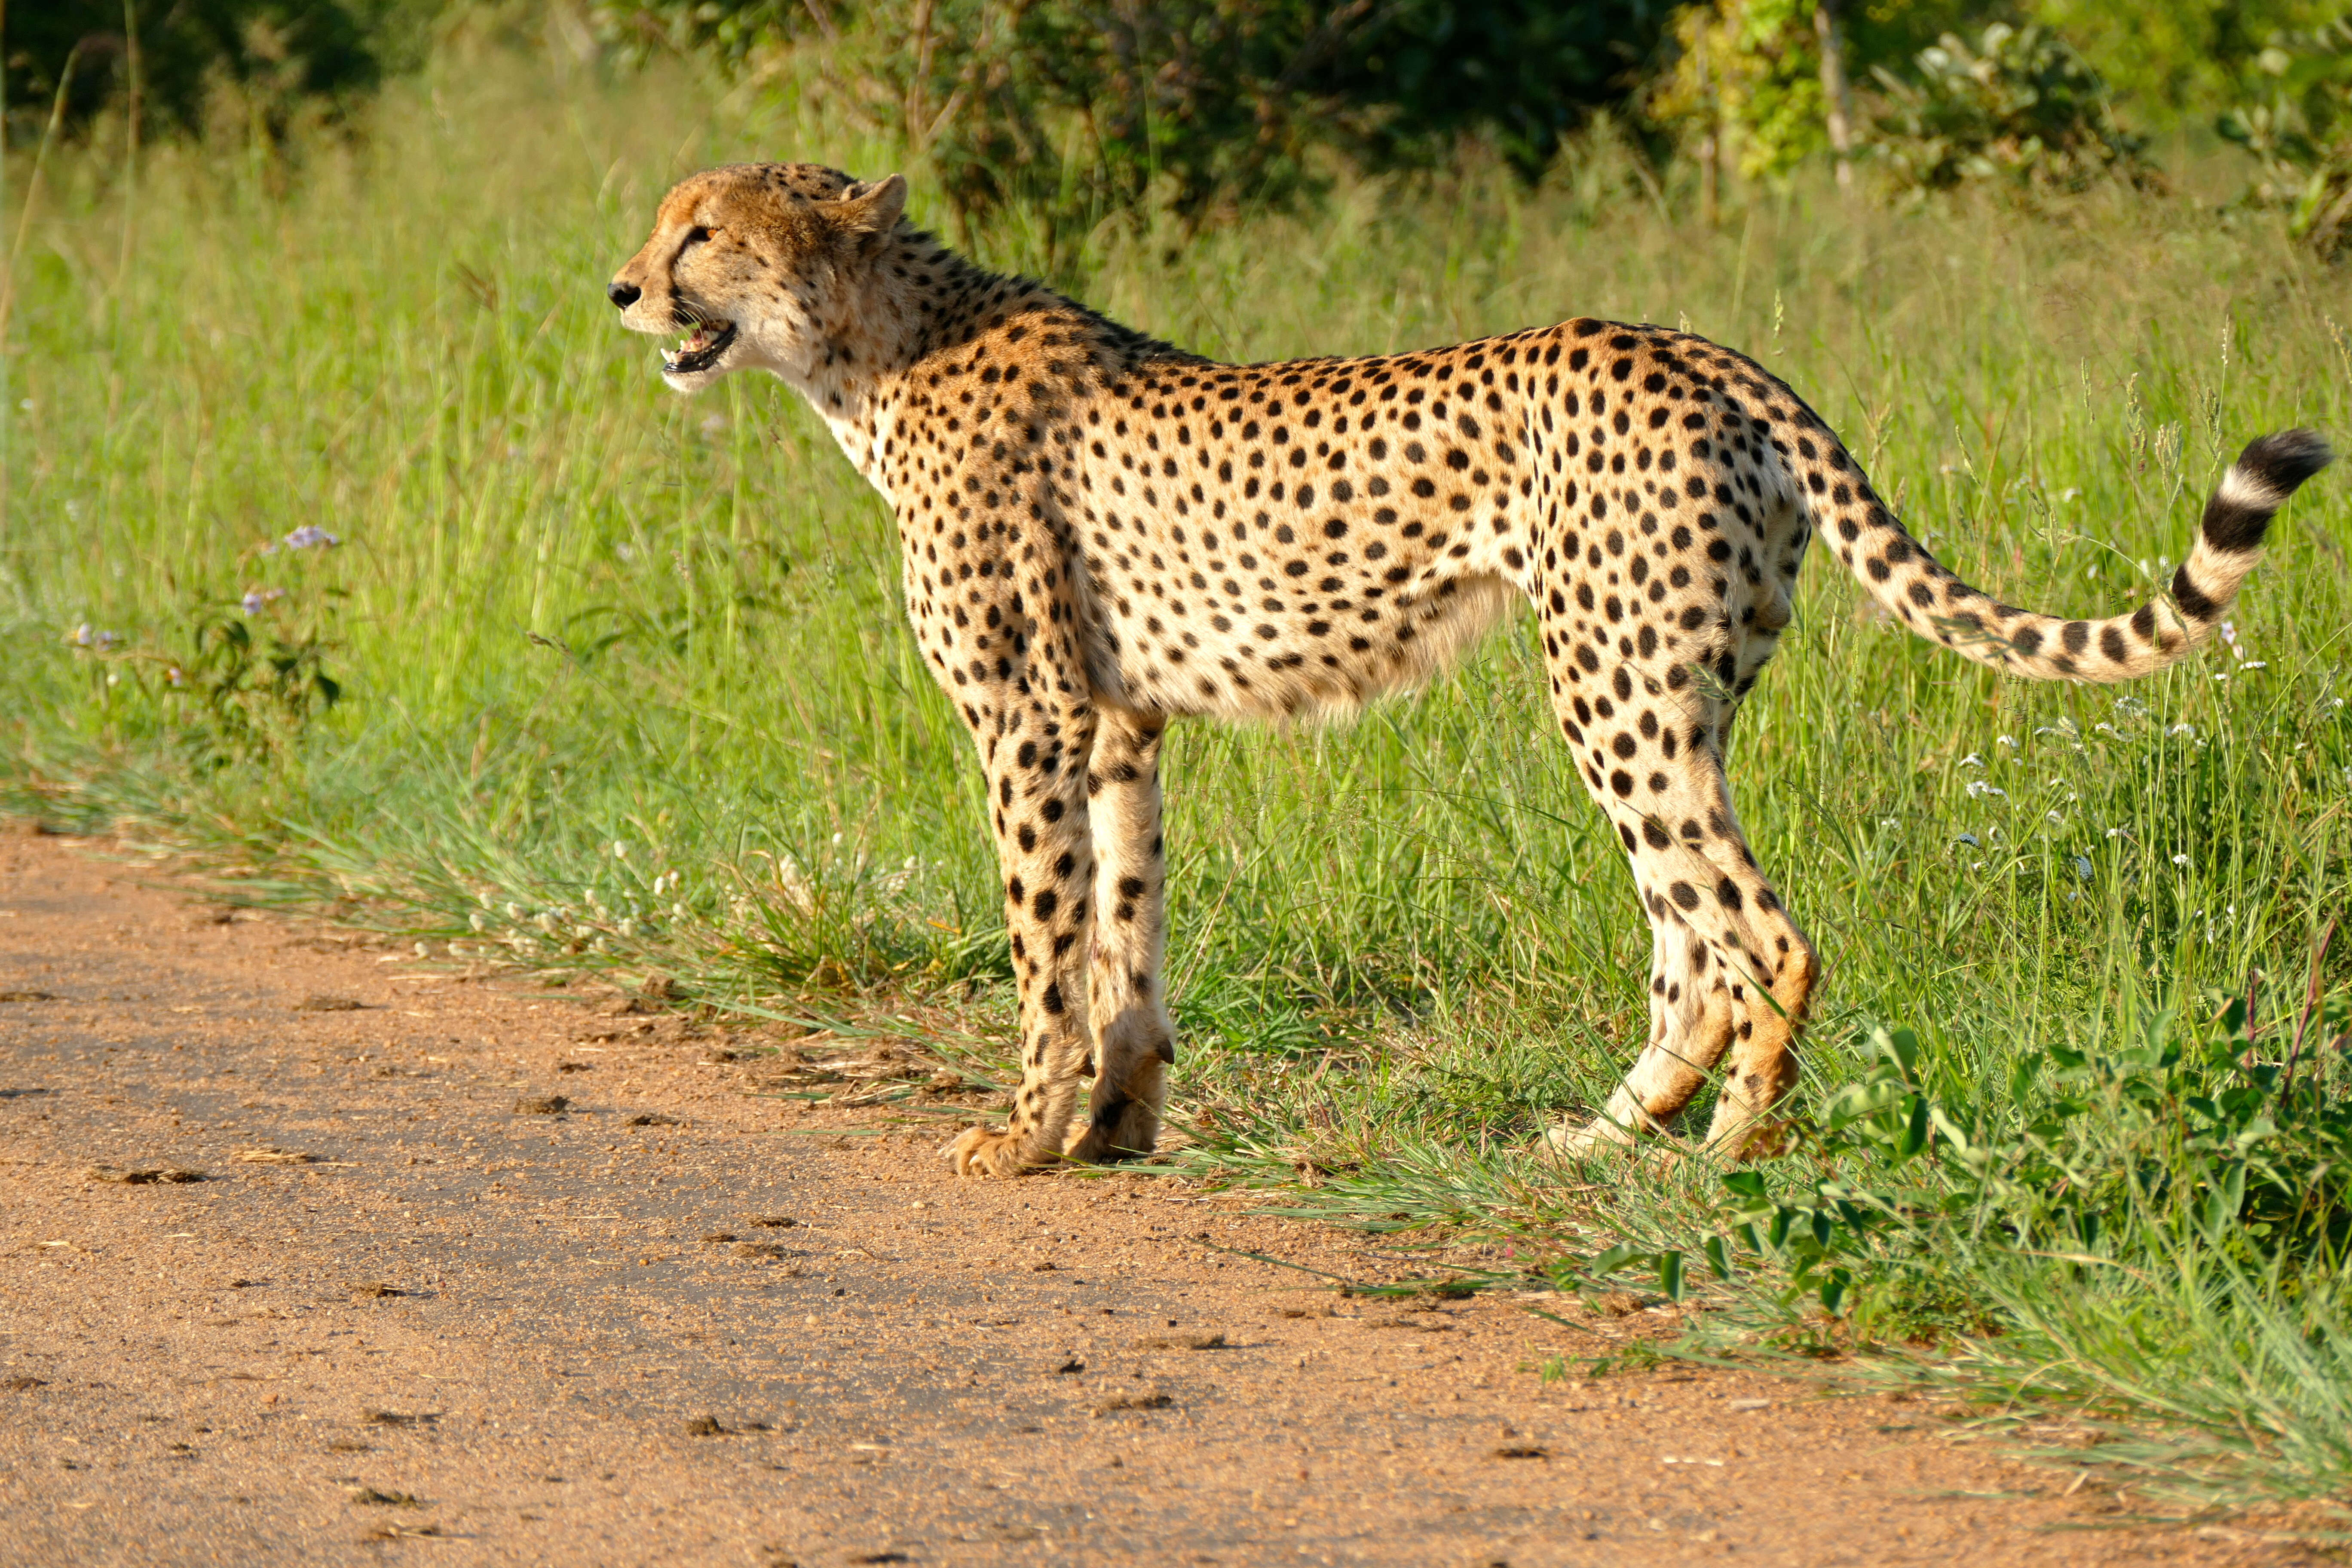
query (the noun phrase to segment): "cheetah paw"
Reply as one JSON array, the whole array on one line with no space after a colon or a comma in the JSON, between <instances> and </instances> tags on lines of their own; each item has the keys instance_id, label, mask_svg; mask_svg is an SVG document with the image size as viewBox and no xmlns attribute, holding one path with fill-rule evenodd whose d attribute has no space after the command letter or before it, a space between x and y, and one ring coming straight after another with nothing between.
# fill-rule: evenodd
<instances>
[{"instance_id":1,"label":"cheetah paw","mask_svg":"<svg viewBox=\"0 0 2352 1568\"><path fill-rule=\"evenodd\" d=\"M1664 1177L1677 1169L1686 1156L1686 1150L1662 1129L1649 1128L1641 1137L1602 1117L1581 1128L1559 1127L1549 1130L1538 1152L1559 1159L1590 1160L1608 1153L1620 1156L1620 1169L1654 1177Z\"/></svg>"},{"instance_id":2,"label":"cheetah paw","mask_svg":"<svg viewBox=\"0 0 2352 1568\"><path fill-rule=\"evenodd\" d=\"M1587 1157L1607 1148L1631 1146L1636 1142L1635 1131L1604 1117L1599 1117L1580 1128L1556 1125L1546 1131L1543 1142L1549 1152L1570 1157Z\"/></svg>"},{"instance_id":3,"label":"cheetah paw","mask_svg":"<svg viewBox=\"0 0 2352 1568\"><path fill-rule=\"evenodd\" d=\"M1729 1163L1743 1163L1776 1158L1792 1152L1800 1141L1799 1130L1791 1120L1751 1120L1723 1130L1711 1130L1707 1143L1710 1150Z\"/></svg>"},{"instance_id":4,"label":"cheetah paw","mask_svg":"<svg viewBox=\"0 0 2352 1568\"><path fill-rule=\"evenodd\" d=\"M1066 1152L1066 1158L1074 1162L1091 1164L1106 1164L1150 1156L1157 1143L1160 1122L1157 1106L1139 1100L1129 1102L1110 1125L1092 1124Z\"/></svg>"},{"instance_id":5,"label":"cheetah paw","mask_svg":"<svg viewBox=\"0 0 2352 1568\"><path fill-rule=\"evenodd\" d=\"M966 1129L940 1151L959 1176L1013 1177L1034 1168L1040 1163L1032 1153L1026 1137L1011 1131L972 1126Z\"/></svg>"}]
</instances>

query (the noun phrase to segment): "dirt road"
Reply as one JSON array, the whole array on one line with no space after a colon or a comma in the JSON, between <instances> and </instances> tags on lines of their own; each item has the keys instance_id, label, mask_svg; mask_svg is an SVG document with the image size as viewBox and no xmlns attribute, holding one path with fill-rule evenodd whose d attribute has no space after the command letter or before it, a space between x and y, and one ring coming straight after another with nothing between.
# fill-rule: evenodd
<instances>
[{"instance_id":1,"label":"dirt road","mask_svg":"<svg viewBox=\"0 0 2352 1568\"><path fill-rule=\"evenodd\" d=\"M1945 1442L1933 1412L1882 1399L1829 1401L1759 1377L1677 1370L1545 1384L1533 1368L1597 1342L1502 1299L1397 1306L1338 1298L1238 1248L1360 1278L1379 1268L1354 1237L1250 1215L1244 1204L1146 1175L959 1184L933 1154L940 1134L857 1131L857 1114L759 1096L771 1059L712 1060L748 1042L674 1016L607 1016L611 996L461 979L326 930L138 887L140 869L56 837L0 843L0 1561L11 1564L1381 1564L2243 1563L2298 1560L2242 1537L2051 1527L2115 1523L2118 1503L2095 1487Z\"/></svg>"}]
</instances>

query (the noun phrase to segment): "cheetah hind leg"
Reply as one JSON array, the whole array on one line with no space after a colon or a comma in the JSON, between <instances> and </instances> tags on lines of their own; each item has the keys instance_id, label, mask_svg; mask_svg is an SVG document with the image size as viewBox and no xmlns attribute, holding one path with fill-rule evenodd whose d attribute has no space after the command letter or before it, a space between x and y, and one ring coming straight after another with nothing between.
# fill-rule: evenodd
<instances>
[{"instance_id":1,"label":"cheetah hind leg","mask_svg":"<svg viewBox=\"0 0 2352 1568\"><path fill-rule=\"evenodd\" d=\"M1166 1090L1166 1068L1173 1062L1172 1026L1164 1007L1165 866L1160 785L1158 767L1164 718L1106 710L1087 770L1096 789L1089 809L1097 872L1093 945L1089 956L1088 1007L1096 1027L1096 1077L1087 1120L1069 1148L1069 1158L1091 1163L1147 1156L1155 1147Z\"/></svg>"},{"instance_id":2,"label":"cheetah hind leg","mask_svg":"<svg viewBox=\"0 0 2352 1568\"><path fill-rule=\"evenodd\" d=\"M1710 963L1710 951L1689 927L1668 919L1654 933L1650 1041L1601 1112L1581 1127L1559 1126L1548 1131L1545 1141L1553 1151L1573 1157L1587 1156L1611 1145L1631 1146L1643 1134L1664 1134L1703 1084L1733 1039L1732 1007L1720 964Z\"/></svg>"},{"instance_id":3,"label":"cheetah hind leg","mask_svg":"<svg viewBox=\"0 0 2352 1568\"><path fill-rule=\"evenodd\" d=\"M1810 944L1790 923L1783 933L1790 945L1768 987L1750 988L1747 998L1748 1016L1732 1046L1706 1144L1732 1161L1762 1159L1782 1152L1788 1122L1769 1117L1772 1107L1795 1086L1799 1074L1795 1047L1819 973L1819 959Z\"/></svg>"},{"instance_id":4,"label":"cheetah hind leg","mask_svg":"<svg viewBox=\"0 0 2352 1568\"><path fill-rule=\"evenodd\" d=\"M1091 1163L1104 1163L1148 1156L1156 1145L1166 1093L1166 1070L1174 1054L1166 1020L1157 1008L1147 1005L1122 1010L1103 1031L1101 1059L1084 1130L1067 1152L1070 1159Z\"/></svg>"}]
</instances>

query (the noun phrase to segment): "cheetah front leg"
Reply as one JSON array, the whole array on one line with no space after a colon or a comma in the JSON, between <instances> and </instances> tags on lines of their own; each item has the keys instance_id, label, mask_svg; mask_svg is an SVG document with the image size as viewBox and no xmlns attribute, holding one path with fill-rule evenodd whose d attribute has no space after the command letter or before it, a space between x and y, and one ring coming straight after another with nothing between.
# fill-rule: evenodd
<instances>
[{"instance_id":1,"label":"cheetah front leg","mask_svg":"<svg viewBox=\"0 0 2352 1568\"><path fill-rule=\"evenodd\" d=\"M1108 710L1101 715L1089 769L1090 816L1097 867L1096 915L1090 969L1089 1012L1095 1034L1097 1074L1087 1125L1069 1152L1073 1159L1098 1163L1147 1154L1154 1148L1166 1092L1166 1068L1174 1061L1172 1026L1166 1012L1162 976L1165 873L1160 792L1157 765L1164 719Z\"/></svg>"},{"instance_id":2,"label":"cheetah front leg","mask_svg":"<svg viewBox=\"0 0 2352 1568\"><path fill-rule=\"evenodd\" d=\"M959 1174L1012 1175L1060 1160L1089 1057L1087 965L1092 921L1093 850L1086 783L1095 731L1091 704L1068 683L1036 671L968 709L980 742L1005 893L1010 949L1018 993L1022 1076L1006 1129L968 1128L946 1152Z\"/></svg>"}]
</instances>

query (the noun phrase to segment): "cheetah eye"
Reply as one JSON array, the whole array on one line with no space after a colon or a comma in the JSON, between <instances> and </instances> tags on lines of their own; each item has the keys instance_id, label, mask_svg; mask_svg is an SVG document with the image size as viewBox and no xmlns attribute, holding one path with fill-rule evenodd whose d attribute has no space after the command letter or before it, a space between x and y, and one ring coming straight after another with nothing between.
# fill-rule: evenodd
<instances>
[{"instance_id":1,"label":"cheetah eye","mask_svg":"<svg viewBox=\"0 0 2352 1568\"><path fill-rule=\"evenodd\" d=\"M688 246L691 246L708 241L711 237L711 232L707 226L697 226L689 229L684 243Z\"/></svg>"}]
</instances>

